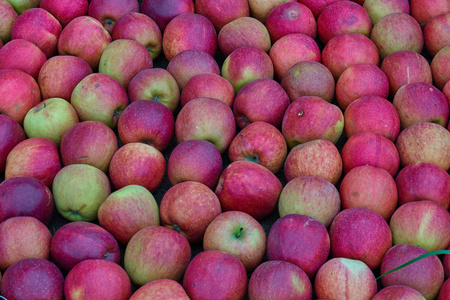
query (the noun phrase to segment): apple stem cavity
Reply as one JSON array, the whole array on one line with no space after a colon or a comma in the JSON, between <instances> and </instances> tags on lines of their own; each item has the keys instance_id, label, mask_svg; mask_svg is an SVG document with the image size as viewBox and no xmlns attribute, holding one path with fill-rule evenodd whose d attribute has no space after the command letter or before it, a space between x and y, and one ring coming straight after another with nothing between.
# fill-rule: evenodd
<instances>
[{"instance_id":1,"label":"apple stem cavity","mask_svg":"<svg viewBox=\"0 0 450 300\"><path fill-rule=\"evenodd\" d=\"M181 228L176 224L174 224L173 227L177 232L181 234Z\"/></svg>"},{"instance_id":2,"label":"apple stem cavity","mask_svg":"<svg viewBox=\"0 0 450 300\"><path fill-rule=\"evenodd\" d=\"M258 157L256 154L253 154L253 155L246 157L245 160L257 163L259 162Z\"/></svg>"},{"instance_id":3,"label":"apple stem cavity","mask_svg":"<svg viewBox=\"0 0 450 300\"><path fill-rule=\"evenodd\" d=\"M243 232L243 228L241 227L240 227L238 232L236 234L236 238L240 238Z\"/></svg>"},{"instance_id":4,"label":"apple stem cavity","mask_svg":"<svg viewBox=\"0 0 450 300\"><path fill-rule=\"evenodd\" d=\"M160 99L160 97L156 96L154 96L153 99L154 101L161 102Z\"/></svg>"},{"instance_id":5,"label":"apple stem cavity","mask_svg":"<svg viewBox=\"0 0 450 300\"><path fill-rule=\"evenodd\" d=\"M298 116L302 116L304 114L303 110L301 110L298 112Z\"/></svg>"}]
</instances>

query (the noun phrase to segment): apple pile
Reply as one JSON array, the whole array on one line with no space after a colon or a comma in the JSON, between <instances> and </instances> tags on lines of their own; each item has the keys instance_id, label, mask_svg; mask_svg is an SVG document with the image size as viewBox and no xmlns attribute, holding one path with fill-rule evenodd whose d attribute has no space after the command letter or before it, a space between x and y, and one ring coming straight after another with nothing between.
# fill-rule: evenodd
<instances>
[{"instance_id":1,"label":"apple pile","mask_svg":"<svg viewBox=\"0 0 450 300\"><path fill-rule=\"evenodd\" d=\"M0 0L0 295L7 299L342 299L450 299L450 255L431 255L376 281L376 277L431 251L450 250L450 1L444 0L91 0Z\"/></svg>"}]
</instances>

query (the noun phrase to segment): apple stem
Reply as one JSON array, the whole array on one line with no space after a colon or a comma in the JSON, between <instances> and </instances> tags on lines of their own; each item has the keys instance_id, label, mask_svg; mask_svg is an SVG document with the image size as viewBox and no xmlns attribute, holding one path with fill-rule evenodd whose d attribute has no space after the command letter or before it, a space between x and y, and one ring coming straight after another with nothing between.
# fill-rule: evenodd
<instances>
[{"instance_id":1,"label":"apple stem","mask_svg":"<svg viewBox=\"0 0 450 300\"><path fill-rule=\"evenodd\" d=\"M181 233L181 228L176 224L174 224L173 227L178 233Z\"/></svg>"},{"instance_id":2,"label":"apple stem","mask_svg":"<svg viewBox=\"0 0 450 300\"><path fill-rule=\"evenodd\" d=\"M46 103L44 101L43 105L44 109L46 107Z\"/></svg>"},{"instance_id":3,"label":"apple stem","mask_svg":"<svg viewBox=\"0 0 450 300\"><path fill-rule=\"evenodd\" d=\"M236 238L240 238L241 235L243 231L243 230L242 226L239 230L240 231L236 234Z\"/></svg>"}]
</instances>

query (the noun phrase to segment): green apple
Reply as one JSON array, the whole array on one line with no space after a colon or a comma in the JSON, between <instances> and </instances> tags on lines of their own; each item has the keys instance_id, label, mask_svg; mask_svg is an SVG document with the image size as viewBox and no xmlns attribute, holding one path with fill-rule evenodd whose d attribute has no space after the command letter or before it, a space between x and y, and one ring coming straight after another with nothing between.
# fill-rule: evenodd
<instances>
[{"instance_id":1,"label":"green apple","mask_svg":"<svg viewBox=\"0 0 450 300\"><path fill-rule=\"evenodd\" d=\"M40 4L41 0L7 0L19 15L25 11L32 8L38 8Z\"/></svg>"}]
</instances>

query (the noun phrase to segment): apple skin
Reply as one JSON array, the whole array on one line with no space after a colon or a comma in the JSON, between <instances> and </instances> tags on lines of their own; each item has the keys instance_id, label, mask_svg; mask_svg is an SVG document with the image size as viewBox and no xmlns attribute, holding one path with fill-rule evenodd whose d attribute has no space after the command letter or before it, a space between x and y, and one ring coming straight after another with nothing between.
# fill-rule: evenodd
<instances>
[{"instance_id":1,"label":"apple skin","mask_svg":"<svg viewBox=\"0 0 450 300\"><path fill-rule=\"evenodd\" d=\"M398 195L396 183L393 178L385 169L371 166L369 165L363 165L354 168L347 173L342 180L340 186L340 198L341 196L342 209L347 209L361 207L368 209L379 214L387 221L389 220L397 207L398 199Z\"/></svg>"},{"instance_id":2,"label":"apple skin","mask_svg":"<svg viewBox=\"0 0 450 300\"><path fill-rule=\"evenodd\" d=\"M437 0L433 2L433 5L429 5L428 1L420 0L415 0L410 2L410 9L411 15L416 19L419 24L423 24L428 22L435 16L445 13L450 12L450 3L445 0Z\"/></svg>"},{"instance_id":3,"label":"apple skin","mask_svg":"<svg viewBox=\"0 0 450 300\"><path fill-rule=\"evenodd\" d=\"M450 296L450 280L447 279L443 284L440 290L438 295L437 300L444 300Z\"/></svg>"},{"instance_id":4,"label":"apple skin","mask_svg":"<svg viewBox=\"0 0 450 300\"><path fill-rule=\"evenodd\" d=\"M118 149L118 144L116 136L113 130L101 122L97 121L86 121L74 125L68 129L62 138L60 149L61 160L64 166L81 163L93 166L106 173L108 172L110 162L114 154Z\"/></svg>"},{"instance_id":5,"label":"apple skin","mask_svg":"<svg viewBox=\"0 0 450 300\"><path fill-rule=\"evenodd\" d=\"M170 279L160 279L148 283L136 290L130 298L130 300L144 300L148 299L159 300L163 300L173 298L181 300L190 300L184 289L181 284L174 280Z\"/></svg>"},{"instance_id":6,"label":"apple skin","mask_svg":"<svg viewBox=\"0 0 450 300\"><path fill-rule=\"evenodd\" d=\"M322 223L306 215L294 214L288 214L278 219L273 225L270 230L267 241L267 257L269 261L276 260L286 261L294 264L301 268L307 274L309 278L313 278L318 270L327 260L330 250L330 238L326 228Z\"/></svg>"},{"instance_id":7,"label":"apple skin","mask_svg":"<svg viewBox=\"0 0 450 300\"><path fill-rule=\"evenodd\" d=\"M6 163L5 174L5 180L14 177L22 177L24 176L33 177L42 181L47 187L51 188L54 178L61 168L60 158L56 144L48 138L35 137L37 138L29 138L17 144L8 155Z\"/></svg>"},{"instance_id":8,"label":"apple skin","mask_svg":"<svg viewBox=\"0 0 450 300\"><path fill-rule=\"evenodd\" d=\"M195 3L195 12L208 18L212 22L214 26L216 31L218 32L227 24L239 18L244 17L249 17L250 12L249 3L245 0L235 0L231 1L227 0L196 0Z\"/></svg>"},{"instance_id":9,"label":"apple skin","mask_svg":"<svg viewBox=\"0 0 450 300\"><path fill-rule=\"evenodd\" d=\"M244 299L247 288L247 274L244 266L238 258L228 253L216 250L206 250L196 255L188 265L183 280L183 286L186 292L191 299ZM216 276L219 272L221 276Z\"/></svg>"},{"instance_id":10,"label":"apple skin","mask_svg":"<svg viewBox=\"0 0 450 300\"><path fill-rule=\"evenodd\" d=\"M167 170L168 172L168 178L171 184L174 185L184 181L194 181L202 183L214 191L222 171L222 158L218 149L210 142L202 140L187 140L177 145L172 151L168 160Z\"/></svg>"},{"instance_id":11,"label":"apple skin","mask_svg":"<svg viewBox=\"0 0 450 300\"><path fill-rule=\"evenodd\" d=\"M325 263L318 271L314 283L314 289L318 298L323 299L336 299L345 294L348 299L353 299L368 300L373 298L377 292L377 283L374 275L369 267L361 261L347 258L332 258Z\"/></svg>"},{"instance_id":12,"label":"apple skin","mask_svg":"<svg viewBox=\"0 0 450 300\"><path fill-rule=\"evenodd\" d=\"M406 267L391 273L381 278L381 281L384 287L396 285L406 285L418 291L427 299L434 299L437 295L444 281L444 270L440 259L436 256L431 256L420 260ZM389 249L383 259L380 270L381 275L421 255L428 253L429 251L418 246L403 244L396 245Z\"/></svg>"},{"instance_id":13,"label":"apple skin","mask_svg":"<svg viewBox=\"0 0 450 300\"><path fill-rule=\"evenodd\" d=\"M21 70L30 75L37 80L39 72L41 68L47 60L47 58L43 52L37 46L30 42L26 40L22 39L16 39L8 42L1 48L0 53L0 69L17 69Z\"/></svg>"},{"instance_id":14,"label":"apple skin","mask_svg":"<svg viewBox=\"0 0 450 300\"><path fill-rule=\"evenodd\" d=\"M110 163L109 173L110 179L116 189L120 189L127 185L135 184L143 186L151 192L156 191L163 179L165 173L166 163L165 159L162 153L152 146L142 143L129 143L119 148L113 156Z\"/></svg>"},{"instance_id":15,"label":"apple skin","mask_svg":"<svg viewBox=\"0 0 450 300\"><path fill-rule=\"evenodd\" d=\"M12 217L0 223L0 270L4 271L13 264L25 258L40 258L48 260L50 259L50 245L52 236L48 228L41 222L34 217L26 216L21 216L17 217Z\"/></svg>"},{"instance_id":16,"label":"apple skin","mask_svg":"<svg viewBox=\"0 0 450 300\"><path fill-rule=\"evenodd\" d=\"M39 6L39 7L44 9L51 13L60 23L64 27L72 20L77 17L86 15L88 14L89 0L78 0L74 1L70 0L62 0L64 1L56 0L41 0Z\"/></svg>"},{"instance_id":17,"label":"apple skin","mask_svg":"<svg viewBox=\"0 0 450 300\"><path fill-rule=\"evenodd\" d=\"M431 19L429 21L423 28L423 33L425 46L429 54L433 57L443 48L450 43L450 33L449 35L450 27L450 8L448 12L443 14L437 15Z\"/></svg>"},{"instance_id":18,"label":"apple skin","mask_svg":"<svg viewBox=\"0 0 450 300\"><path fill-rule=\"evenodd\" d=\"M54 208L54 202L52 194L49 188L44 183L37 179L30 177L15 177L3 181L0 185L0 223L9 218L20 216L30 216L35 218L45 224L49 224L53 214Z\"/></svg>"},{"instance_id":19,"label":"apple skin","mask_svg":"<svg viewBox=\"0 0 450 300\"><path fill-rule=\"evenodd\" d=\"M5 44L10 41L11 37L11 31L14 23L18 16L18 15L11 3L5 0L0 2L0 12L2 15L2 19L0 23L0 43L4 45Z\"/></svg>"},{"instance_id":20,"label":"apple skin","mask_svg":"<svg viewBox=\"0 0 450 300\"><path fill-rule=\"evenodd\" d=\"M28 138L38 137L42 137L50 139L59 147L64 133L71 127L79 122L77 113L70 103L61 98L49 98L43 101L42 101L32 108L29 111L25 116L23 126Z\"/></svg>"},{"instance_id":21,"label":"apple skin","mask_svg":"<svg viewBox=\"0 0 450 300\"><path fill-rule=\"evenodd\" d=\"M334 3L340 1L344 1L342 0L299 0L299 3L301 3L307 6L311 11L316 19L318 18L320 14L326 6L328 6Z\"/></svg>"},{"instance_id":22,"label":"apple skin","mask_svg":"<svg viewBox=\"0 0 450 300\"><path fill-rule=\"evenodd\" d=\"M284 186L279 198L278 205L278 210L280 217L294 213L309 216L321 222L326 228L330 227L331 223L340 210L341 202L339 192L335 186L324 179L311 176L301 176L293 179Z\"/></svg>"},{"instance_id":23,"label":"apple skin","mask_svg":"<svg viewBox=\"0 0 450 300\"><path fill-rule=\"evenodd\" d=\"M15 10L19 15L23 13L23 12L32 8L36 8L39 7L40 1L41 0L8 0L8 2L12 5Z\"/></svg>"},{"instance_id":24,"label":"apple skin","mask_svg":"<svg viewBox=\"0 0 450 300\"><path fill-rule=\"evenodd\" d=\"M282 185L279 179L268 169L256 163L249 161L234 161L223 171L216 188L215 192L220 201L223 211L237 210L247 213L257 220L262 219L268 216L273 212L282 189Z\"/></svg>"},{"instance_id":25,"label":"apple skin","mask_svg":"<svg viewBox=\"0 0 450 300\"><path fill-rule=\"evenodd\" d=\"M101 259L110 261L119 264L120 258L120 252L118 243L110 233L98 225L89 222L77 221L68 223L57 230L52 238L50 251L53 260L64 272L68 272L80 262L89 259Z\"/></svg>"},{"instance_id":26,"label":"apple skin","mask_svg":"<svg viewBox=\"0 0 450 300\"><path fill-rule=\"evenodd\" d=\"M0 114L0 174L4 173L6 165L7 157L10 152L17 144L26 139L26 135L24 129L14 120L10 117L4 114Z\"/></svg>"},{"instance_id":27,"label":"apple skin","mask_svg":"<svg viewBox=\"0 0 450 300\"><path fill-rule=\"evenodd\" d=\"M160 279L172 279L176 281L181 279L191 258L191 248L189 242L185 237L171 229L161 226L149 226L137 232L130 240L125 250L124 263L124 267L133 283L139 285L143 285L149 282Z\"/></svg>"},{"instance_id":28,"label":"apple skin","mask_svg":"<svg viewBox=\"0 0 450 300\"><path fill-rule=\"evenodd\" d=\"M248 2L250 10L250 15L263 23L265 23L268 15L271 11L271 10L280 5L289 2L296 2L296 0L262 0L264 1L258 0L248 0Z\"/></svg>"},{"instance_id":29,"label":"apple skin","mask_svg":"<svg viewBox=\"0 0 450 300\"><path fill-rule=\"evenodd\" d=\"M8 299L37 299L62 300L64 295L64 279L63 275L56 265L45 259L37 258L28 258L17 262L9 268L7 270L4 274L1 286L2 295Z\"/></svg>"},{"instance_id":30,"label":"apple skin","mask_svg":"<svg viewBox=\"0 0 450 300\"><path fill-rule=\"evenodd\" d=\"M410 14L410 5L408 0L365 0L363 6L363 7L367 12L370 18L372 25L375 25L376 22L383 17L389 14L402 12L402 13Z\"/></svg>"},{"instance_id":31,"label":"apple skin","mask_svg":"<svg viewBox=\"0 0 450 300\"><path fill-rule=\"evenodd\" d=\"M117 21L124 15L131 12L139 12L140 9L138 0L91 0L89 4L88 15L100 21L104 28L111 34L114 26Z\"/></svg>"},{"instance_id":32,"label":"apple skin","mask_svg":"<svg viewBox=\"0 0 450 300\"><path fill-rule=\"evenodd\" d=\"M266 235L263 228L259 222L248 214L240 211L229 211L220 214L210 223L205 232L203 240L203 250L218 250L229 253L237 257L243 264L246 270L249 274L262 262L266 248Z\"/></svg>"},{"instance_id":33,"label":"apple skin","mask_svg":"<svg viewBox=\"0 0 450 300\"><path fill-rule=\"evenodd\" d=\"M159 208L155 199L149 191L143 187L138 185L128 185L110 194L100 207L97 214L100 225L107 230L122 244L126 245L134 234L140 230L148 226L155 226L160 225Z\"/></svg>"},{"instance_id":34,"label":"apple skin","mask_svg":"<svg viewBox=\"0 0 450 300\"><path fill-rule=\"evenodd\" d=\"M92 166L84 164L75 164L66 166L59 171L55 178L52 190L55 203L57 210L62 216L71 221L92 221L96 219L98 209L111 192L109 180L105 173L98 169Z\"/></svg>"},{"instance_id":35,"label":"apple skin","mask_svg":"<svg viewBox=\"0 0 450 300\"><path fill-rule=\"evenodd\" d=\"M426 300L425 299L419 292L412 288L407 286L401 285L393 285L395 286L390 286L382 289L378 291L376 295L371 299L373 300L396 299L422 300Z\"/></svg>"},{"instance_id":36,"label":"apple skin","mask_svg":"<svg viewBox=\"0 0 450 300\"><path fill-rule=\"evenodd\" d=\"M284 261L268 261L259 265L251 275L248 286L249 299L294 299L305 300L312 299L312 285L310 279L303 270L294 264Z\"/></svg>"},{"instance_id":37,"label":"apple skin","mask_svg":"<svg viewBox=\"0 0 450 300\"><path fill-rule=\"evenodd\" d=\"M175 129L175 121L172 112L163 104L157 101L151 100L137 100L128 105L122 113L118 122L118 133L121 141L124 144L139 142L145 143L154 147L158 150L162 152L168 147L173 137Z\"/></svg>"},{"instance_id":38,"label":"apple skin","mask_svg":"<svg viewBox=\"0 0 450 300\"><path fill-rule=\"evenodd\" d=\"M432 60L430 65L434 84L438 89L442 90L444 86L450 79L449 71L450 69L449 65L450 59L450 45L443 48L436 54Z\"/></svg>"},{"instance_id":39,"label":"apple skin","mask_svg":"<svg viewBox=\"0 0 450 300\"><path fill-rule=\"evenodd\" d=\"M287 155L287 144L281 132L274 126L265 122L257 121L248 125L237 134L232 141L228 150L228 155L231 161L244 161L246 160L255 162L265 167L275 174L282 168Z\"/></svg>"},{"instance_id":40,"label":"apple skin","mask_svg":"<svg viewBox=\"0 0 450 300\"><path fill-rule=\"evenodd\" d=\"M113 262L97 259L91 259L80 262L66 276L64 284L64 295L67 300L77 300L81 295L90 299L110 299L125 300L130 298L132 293L132 288L130 280L122 267Z\"/></svg>"},{"instance_id":41,"label":"apple skin","mask_svg":"<svg viewBox=\"0 0 450 300\"><path fill-rule=\"evenodd\" d=\"M143 0L141 3L141 12L147 15L153 19L158 25L162 33L164 32L167 25L173 18L181 14L186 13L194 13L195 9L193 0Z\"/></svg>"}]
</instances>

